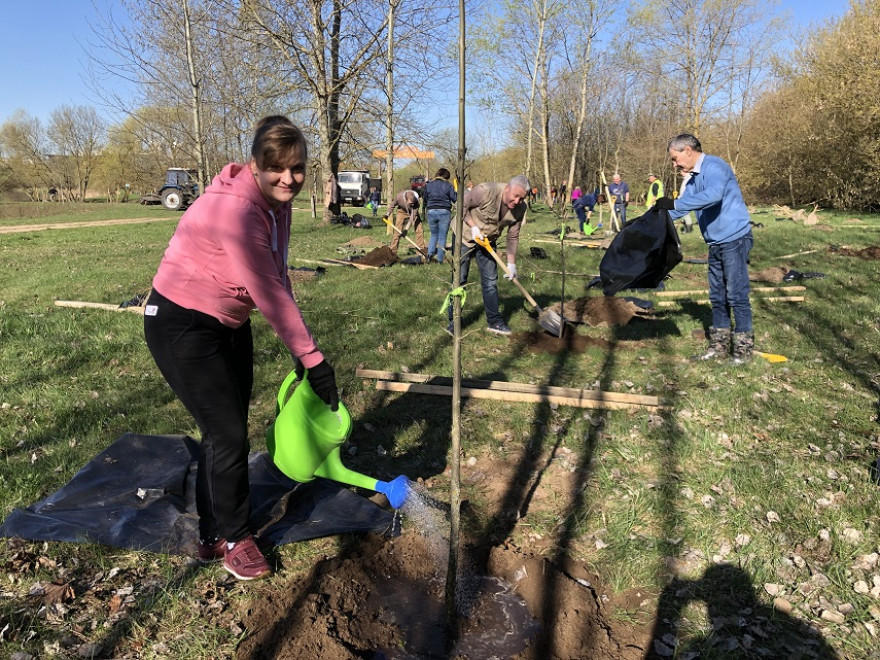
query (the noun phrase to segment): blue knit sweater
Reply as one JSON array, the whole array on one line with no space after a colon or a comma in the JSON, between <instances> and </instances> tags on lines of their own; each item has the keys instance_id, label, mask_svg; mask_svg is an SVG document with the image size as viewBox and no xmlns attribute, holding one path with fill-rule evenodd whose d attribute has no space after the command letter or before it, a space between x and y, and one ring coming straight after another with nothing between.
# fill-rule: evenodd
<instances>
[{"instance_id":1,"label":"blue knit sweater","mask_svg":"<svg viewBox=\"0 0 880 660\"><path fill-rule=\"evenodd\" d=\"M690 177L684 187L683 194L675 202L675 209L669 212L670 218L674 219L681 218L691 211L696 213L700 229L707 244L716 244L729 242L745 236L750 230L750 217L737 180L731 167L721 158L709 155L702 155L698 160Z\"/></svg>"}]
</instances>

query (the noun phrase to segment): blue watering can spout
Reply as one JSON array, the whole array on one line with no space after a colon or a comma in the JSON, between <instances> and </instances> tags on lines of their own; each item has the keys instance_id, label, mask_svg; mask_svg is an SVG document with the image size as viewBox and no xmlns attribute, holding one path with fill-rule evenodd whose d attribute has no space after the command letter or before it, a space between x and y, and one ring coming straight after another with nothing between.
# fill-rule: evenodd
<instances>
[{"instance_id":1,"label":"blue watering can spout","mask_svg":"<svg viewBox=\"0 0 880 660\"><path fill-rule=\"evenodd\" d=\"M398 509L402 507L410 491L411 487L409 481L405 476L402 475L389 482L377 481L374 490L381 493L385 494L388 499L390 504L394 509Z\"/></svg>"}]
</instances>

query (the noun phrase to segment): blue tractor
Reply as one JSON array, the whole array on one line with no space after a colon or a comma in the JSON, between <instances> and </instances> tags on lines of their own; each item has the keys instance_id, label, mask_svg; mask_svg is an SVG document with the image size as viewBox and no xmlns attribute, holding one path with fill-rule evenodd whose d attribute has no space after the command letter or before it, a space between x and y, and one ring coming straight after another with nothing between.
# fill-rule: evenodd
<instances>
[{"instance_id":1,"label":"blue tractor","mask_svg":"<svg viewBox=\"0 0 880 660\"><path fill-rule=\"evenodd\" d=\"M161 198L162 204L166 209L174 211L184 209L199 196L199 187L196 178L197 174L195 170L180 168L169 168L166 172L166 181L158 193Z\"/></svg>"}]
</instances>

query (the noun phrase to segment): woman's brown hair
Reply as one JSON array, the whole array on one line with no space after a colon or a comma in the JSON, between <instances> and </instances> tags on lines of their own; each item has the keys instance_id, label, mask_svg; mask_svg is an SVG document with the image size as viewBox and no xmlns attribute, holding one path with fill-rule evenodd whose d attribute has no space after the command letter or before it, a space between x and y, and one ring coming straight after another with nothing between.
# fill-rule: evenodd
<instances>
[{"instance_id":1,"label":"woman's brown hair","mask_svg":"<svg viewBox=\"0 0 880 660\"><path fill-rule=\"evenodd\" d=\"M303 134L287 117L280 115L273 115L262 118L257 124L251 150L251 154L257 166L262 170L275 166L288 167L298 160L307 158L307 143Z\"/></svg>"}]
</instances>

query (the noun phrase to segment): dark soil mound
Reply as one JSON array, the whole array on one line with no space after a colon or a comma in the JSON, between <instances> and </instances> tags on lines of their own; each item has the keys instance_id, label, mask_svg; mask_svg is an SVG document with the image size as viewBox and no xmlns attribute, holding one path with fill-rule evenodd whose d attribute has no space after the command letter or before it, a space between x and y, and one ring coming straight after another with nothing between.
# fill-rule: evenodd
<instances>
[{"instance_id":1,"label":"dark soil mound","mask_svg":"<svg viewBox=\"0 0 880 660\"><path fill-rule=\"evenodd\" d=\"M270 593L252 605L245 625L252 633L238 648L237 659L271 658L275 660L384 658L466 658L472 654L443 654L445 563L441 566L428 540L411 530L393 541L371 537L354 551L319 562L309 575L293 579L286 590ZM591 582L578 579L541 558L497 546L489 552L488 571L512 585L514 594L541 623L541 630L513 654L503 652L507 631L488 628L490 618L479 611L480 597L470 600L470 612L461 620L461 638L478 635L483 644L495 644L504 657L526 660L565 658L602 658L608 660L635 660L643 657L639 635L606 619ZM404 614L390 615L381 598L391 590L411 597Z\"/></svg>"},{"instance_id":2,"label":"dark soil mound","mask_svg":"<svg viewBox=\"0 0 880 660\"><path fill-rule=\"evenodd\" d=\"M295 284L312 280L318 275L326 271L322 266L316 269L310 268L288 268L288 274L292 284Z\"/></svg>"},{"instance_id":3,"label":"dark soil mound","mask_svg":"<svg viewBox=\"0 0 880 660\"><path fill-rule=\"evenodd\" d=\"M841 248L837 250L837 254L844 256L852 256L870 260L876 260L880 259L880 246L871 246L858 250L854 250L850 248Z\"/></svg>"},{"instance_id":4,"label":"dark soil mound","mask_svg":"<svg viewBox=\"0 0 880 660\"><path fill-rule=\"evenodd\" d=\"M777 283L782 281L783 277L788 271L788 269L781 267L769 267L762 270L750 273L749 280L755 282Z\"/></svg>"},{"instance_id":5,"label":"dark soil mound","mask_svg":"<svg viewBox=\"0 0 880 660\"><path fill-rule=\"evenodd\" d=\"M357 260L357 263L372 266L386 266L394 264L398 261L398 257L391 250L388 246L383 246L373 250Z\"/></svg>"},{"instance_id":6,"label":"dark soil mound","mask_svg":"<svg viewBox=\"0 0 880 660\"><path fill-rule=\"evenodd\" d=\"M599 296L581 298L565 302L563 316L571 322L600 327L627 325L635 316L644 311L631 302L621 298ZM560 305L557 303L549 308L560 314Z\"/></svg>"},{"instance_id":7,"label":"dark soil mound","mask_svg":"<svg viewBox=\"0 0 880 660\"><path fill-rule=\"evenodd\" d=\"M604 349L608 345L607 340L580 335L570 327L564 331L563 337L556 337L546 332L514 333L513 340L525 345L530 352L556 354L563 352L569 352L577 354L585 352L589 346L596 346Z\"/></svg>"}]
</instances>

